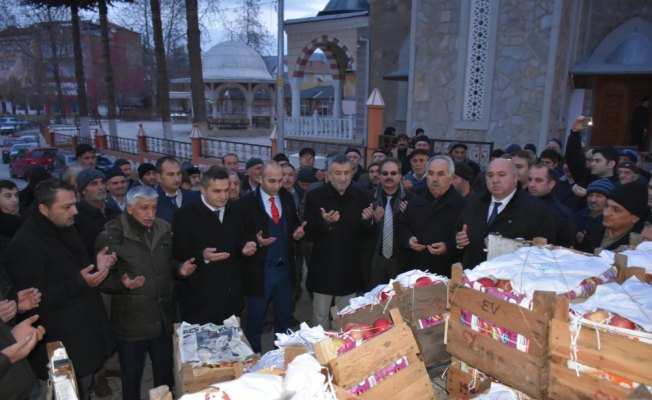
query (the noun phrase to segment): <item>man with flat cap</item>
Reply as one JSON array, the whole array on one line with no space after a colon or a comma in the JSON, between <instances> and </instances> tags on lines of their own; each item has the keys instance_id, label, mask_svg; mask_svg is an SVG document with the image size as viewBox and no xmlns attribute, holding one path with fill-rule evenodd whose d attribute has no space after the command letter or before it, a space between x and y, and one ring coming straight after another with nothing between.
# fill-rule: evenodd
<instances>
[{"instance_id":1,"label":"man with flat cap","mask_svg":"<svg viewBox=\"0 0 652 400\"><path fill-rule=\"evenodd\" d=\"M126 205L126 195L128 186L127 182L127 178L120 168L114 167L105 172L105 178L106 186L108 193L107 200L107 204L111 207L118 210L120 212L124 212Z\"/></svg>"},{"instance_id":2,"label":"man with flat cap","mask_svg":"<svg viewBox=\"0 0 652 400\"><path fill-rule=\"evenodd\" d=\"M582 242L578 244L578 249L590 253L598 252L603 249L614 250L623 245L629 245L630 233L640 233L643 227L644 222L649 213L647 206L647 190L645 186L637 182L632 182L615 188L609 192L606 206L603 211L603 222L601 227L594 228L587 233Z\"/></svg>"},{"instance_id":3,"label":"man with flat cap","mask_svg":"<svg viewBox=\"0 0 652 400\"><path fill-rule=\"evenodd\" d=\"M607 178L600 178L590 183L587 187L587 207L576 212L573 216L576 227L575 246L582 241L587 232L595 229L599 229L602 225L603 219L603 211L606 206L609 193L615 188L614 184Z\"/></svg>"},{"instance_id":4,"label":"man with flat cap","mask_svg":"<svg viewBox=\"0 0 652 400\"><path fill-rule=\"evenodd\" d=\"M455 174L453 178L452 185L456 190L463 198L467 198L474 192L472 188L471 183L473 181L474 173L471 167L467 164L463 162L455 161Z\"/></svg>"},{"instance_id":5,"label":"man with flat cap","mask_svg":"<svg viewBox=\"0 0 652 400\"><path fill-rule=\"evenodd\" d=\"M263 165L263 161L259 158L253 157L248 160L246 164L246 175L245 179L241 181L241 197L251 192L256 190L260 183L260 172Z\"/></svg>"},{"instance_id":6,"label":"man with flat cap","mask_svg":"<svg viewBox=\"0 0 652 400\"><path fill-rule=\"evenodd\" d=\"M351 174L352 172L352 181L357 182L363 173L363 168L360 166L361 154L360 150L354 147L348 147L345 151L345 156L350 160L352 167Z\"/></svg>"},{"instance_id":7,"label":"man with flat cap","mask_svg":"<svg viewBox=\"0 0 652 400\"><path fill-rule=\"evenodd\" d=\"M472 178L470 179L471 183L475 177L480 173L480 168L479 164L472 160L467 157L468 151L468 146L464 143L459 142L454 144L449 150L449 154L453 160L457 163L463 163L468 165L471 169L473 173Z\"/></svg>"}]
</instances>

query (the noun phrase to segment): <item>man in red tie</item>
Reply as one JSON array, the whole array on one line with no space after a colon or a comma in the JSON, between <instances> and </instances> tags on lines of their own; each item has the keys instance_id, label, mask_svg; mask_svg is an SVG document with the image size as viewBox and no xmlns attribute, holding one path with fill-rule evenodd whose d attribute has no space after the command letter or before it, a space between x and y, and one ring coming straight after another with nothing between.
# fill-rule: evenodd
<instances>
[{"instance_id":1,"label":"man in red tie","mask_svg":"<svg viewBox=\"0 0 652 400\"><path fill-rule=\"evenodd\" d=\"M274 329L276 333L285 332L291 327L293 304L293 292L294 280L296 276L292 240L297 241L303 239L305 223L300 225L295 205L292 197L282 186L282 167L272 160L262 164L260 186L237 202L243 218L243 227L247 240L255 240L259 249L253 255L246 257L243 267L244 289L247 296L247 316L245 333L254 351L261 352L261 337L268 303L273 300L274 316Z\"/></svg>"}]
</instances>

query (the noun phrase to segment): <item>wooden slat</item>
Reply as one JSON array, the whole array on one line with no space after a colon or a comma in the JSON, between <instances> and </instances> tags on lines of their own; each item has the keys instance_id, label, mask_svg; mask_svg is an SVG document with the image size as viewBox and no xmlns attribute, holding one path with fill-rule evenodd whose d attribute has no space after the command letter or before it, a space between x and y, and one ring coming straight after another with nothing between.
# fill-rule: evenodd
<instances>
[{"instance_id":1,"label":"wooden slat","mask_svg":"<svg viewBox=\"0 0 652 400\"><path fill-rule=\"evenodd\" d=\"M608 382L582 374L578 377L574 370L570 369L565 366L553 363L550 367L550 385L548 394L550 399L561 400L575 400L598 399L611 400L624 399L630 394L631 390L619 386L615 384L604 384Z\"/></svg>"},{"instance_id":2,"label":"wooden slat","mask_svg":"<svg viewBox=\"0 0 652 400\"><path fill-rule=\"evenodd\" d=\"M385 378L380 384L361 394L359 397L366 400L374 400L378 399L389 400L406 400L435 399L434 389L423 364L419 363L415 363L408 366L390 377Z\"/></svg>"},{"instance_id":3,"label":"wooden slat","mask_svg":"<svg viewBox=\"0 0 652 400\"><path fill-rule=\"evenodd\" d=\"M331 308L332 324L332 328L339 331L346 323L365 323L372 324L377 319L382 317L389 318L391 309L398 307L398 301L396 296L389 301L389 306L382 304L375 305L371 307L361 309L351 314L337 315L338 310L336 306Z\"/></svg>"},{"instance_id":4,"label":"wooden slat","mask_svg":"<svg viewBox=\"0 0 652 400\"><path fill-rule=\"evenodd\" d=\"M578 353L578 362L585 365L596 368L648 385L652 385L652 344L635 341L626 337L605 332L600 332L600 349L598 349L598 340L595 330L590 327L582 327L577 341ZM551 326L551 355L568 358L570 353L570 331L568 322L553 319Z\"/></svg>"},{"instance_id":5,"label":"wooden slat","mask_svg":"<svg viewBox=\"0 0 652 400\"><path fill-rule=\"evenodd\" d=\"M329 362L336 383L346 389L350 389L364 379L372 375L380 369L407 355L413 354L415 358L419 350L410 330L405 324L398 324L385 332L370 339L361 346L342 354Z\"/></svg>"},{"instance_id":6,"label":"wooden slat","mask_svg":"<svg viewBox=\"0 0 652 400\"><path fill-rule=\"evenodd\" d=\"M416 327L413 331L423 359L426 366L438 365L446 362L451 358L447 351L444 342L445 328L445 324L442 324L423 329Z\"/></svg>"},{"instance_id":7,"label":"wooden slat","mask_svg":"<svg viewBox=\"0 0 652 400\"><path fill-rule=\"evenodd\" d=\"M451 309L460 308L505 328L530 338L530 353L537 356L543 356L547 355L548 326L552 311L553 298L545 294L549 304L548 310L542 311L531 311L520 306L491 296L485 293L465 287L459 287L451 300ZM460 322L456 319L455 324Z\"/></svg>"},{"instance_id":8,"label":"wooden slat","mask_svg":"<svg viewBox=\"0 0 652 400\"><path fill-rule=\"evenodd\" d=\"M487 379L480 379L480 373L475 377L475 381L472 373L463 372L461 368L461 361L453 357L451 359L451 364L447 372L447 390L449 395L449 399L467 398L472 395L483 392L489 389L491 382ZM470 388L472 382L475 384Z\"/></svg>"},{"instance_id":9,"label":"wooden slat","mask_svg":"<svg viewBox=\"0 0 652 400\"><path fill-rule=\"evenodd\" d=\"M447 348L451 355L464 361L507 385L515 388L531 396L538 398L543 397L547 389L548 357L539 357L508 347L489 337L461 326L461 324L450 321L449 326Z\"/></svg>"},{"instance_id":10,"label":"wooden slat","mask_svg":"<svg viewBox=\"0 0 652 400\"><path fill-rule=\"evenodd\" d=\"M446 297L448 288L445 283L434 284L417 288L402 288L398 282L394 282L394 289L397 294L398 300L398 306L404 318L415 323L417 319L429 316L433 316L442 314L447 311Z\"/></svg>"}]
</instances>

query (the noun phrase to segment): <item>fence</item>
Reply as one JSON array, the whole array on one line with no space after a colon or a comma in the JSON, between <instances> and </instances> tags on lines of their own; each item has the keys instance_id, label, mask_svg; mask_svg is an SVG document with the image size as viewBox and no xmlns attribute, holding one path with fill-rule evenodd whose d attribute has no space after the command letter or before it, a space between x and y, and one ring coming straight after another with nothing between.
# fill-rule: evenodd
<instances>
[{"instance_id":1,"label":"fence","mask_svg":"<svg viewBox=\"0 0 652 400\"><path fill-rule=\"evenodd\" d=\"M286 154L298 153L302 148L307 147L314 149L316 153L326 155L330 153L336 153L343 154L346 149L350 147L354 147L360 150L361 154L366 154L366 146L327 142L323 142L308 140L303 140L291 138L287 138L285 141L285 150Z\"/></svg>"},{"instance_id":2,"label":"fence","mask_svg":"<svg viewBox=\"0 0 652 400\"><path fill-rule=\"evenodd\" d=\"M354 136L355 126L355 122L354 115L350 115L344 118L325 118L314 115L311 117L286 117L284 129L286 137L303 138L332 139L335 140L352 140Z\"/></svg>"},{"instance_id":3,"label":"fence","mask_svg":"<svg viewBox=\"0 0 652 400\"><path fill-rule=\"evenodd\" d=\"M148 152L164 155L171 155L178 159L187 160L191 160L192 156L191 143L164 139L155 137L146 137L146 147Z\"/></svg>"},{"instance_id":4,"label":"fence","mask_svg":"<svg viewBox=\"0 0 652 400\"><path fill-rule=\"evenodd\" d=\"M138 140L120 137L111 136L107 136L107 150L117 151L125 153L134 155L138 155L139 151Z\"/></svg>"},{"instance_id":5,"label":"fence","mask_svg":"<svg viewBox=\"0 0 652 400\"><path fill-rule=\"evenodd\" d=\"M490 160L490 154L493 150L494 142L469 141L465 141L445 139L430 139L431 148L433 153L449 154L449 152L452 146L457 143L464 143L467 147L467 158L477 162L482 169L486 168ZM395 146L396 136L380 135L379 140L379 146L392 150Z\"/></svg>"},{"instance_id":6,"label":"fence","mask_svg":"<svg viewBox=\"0 0 652 400\"><path fill-rule=\"evenodd\" d=\"M241 161L245 161L253 157L259 158L263 160L268 160L272 158L271 150L271 146L260 145L236 142L232 142L209 138L202 138L201 141L202 157L207 158L221 158L223 155L231 153L236 154Z\"/></svg>"}]
</instances>

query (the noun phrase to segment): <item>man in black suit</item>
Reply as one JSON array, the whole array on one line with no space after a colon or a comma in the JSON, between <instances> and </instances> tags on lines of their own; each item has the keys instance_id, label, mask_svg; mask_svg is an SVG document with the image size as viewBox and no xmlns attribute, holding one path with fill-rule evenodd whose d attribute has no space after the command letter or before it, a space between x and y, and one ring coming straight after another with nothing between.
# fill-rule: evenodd
<instances>
[{"instance_id":1,"label":"man in black suit","mask_svg":"<svg viewBox=\"0 0 652 400\"><path fill-rule=\"evenodd\" d=\"M519 188L515 167L509 159L497 158L489 164L486 174L486 180L488 192L480 193L467 200L466 207L460 218L459 226L460 230L456 235L456 244L458 249L463 249L463 264L465 268L473 268L486 259L484 240L489 233L499 233L504 237L513 239L520 238L531 240L536 237L544 237L551 243L556 243L556 226L554 216L547 205L527 192Z\"/></svg>"},{"instance_id":2,"label":"man in black suit","mask_svg":"<svg viewBox=\"0 0 652 400\"><path fill-rule=\"evenodd\" d=\"M264 162L261 170L259 187L240 200L238 206L242 211L243 223L246 236L255 239L258 245L258 251L252 256L245 259L243 270L245 292L247 296L247 312L246 335L254 351L261 352L261 338L263 325L268 304L273 300L275 333L286 332L291 325L294 302L293 293L293 286L296 278L293 240L297 241L303 239L305 223L300 224L293 197L282 186L283 178L281 165L274 161Z\"/></svg>"},{"instance_id":3,"label":"man in black suit","mask_svg":"<svg viewBox=\"0 0 652 400\"><path fill-rule=\"evenodd\" d=\"M239 315L244 306L244 300L240 267L238 263L238 252L249 254L255 253L256 246L254 242L245 244L241 229L241 220L233 203L229 202L229 178L228 171L221 167L212 167L202 177L200 185L201 197L181 208L174 216L172 227L173 234L173 253L175 258L184 259L194 258L197 266L196 272L184 280L180 303L181 318L186 322L204 324L209 322L222 325L224 319L234 315Z\"/></svg>"},{"instance_id":4,"label":"man in black suit","mask_svg":"<svg viewBox=\"0 0 652 400\"><path fill-rule=\"evenodd\" d=\"M181 188L181 180L182 174L179 162L173 156L165 156L157 160L156 165L157 179L159 183L157 190L159 195L157 207L157 217L162 219L169 223L172 223L173 215L178 209L193 202L197 197L197 192Z\"/></svg>"}]
</instances>

